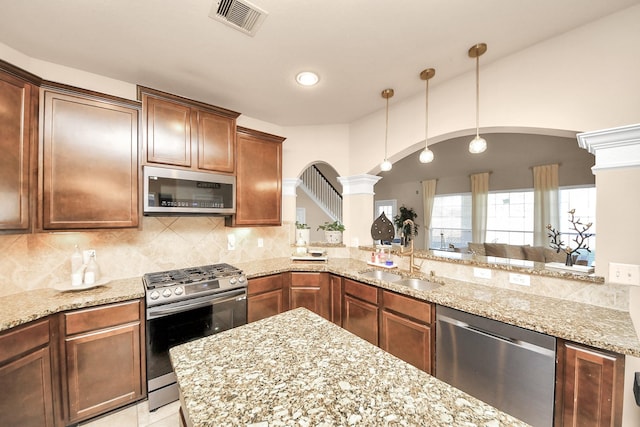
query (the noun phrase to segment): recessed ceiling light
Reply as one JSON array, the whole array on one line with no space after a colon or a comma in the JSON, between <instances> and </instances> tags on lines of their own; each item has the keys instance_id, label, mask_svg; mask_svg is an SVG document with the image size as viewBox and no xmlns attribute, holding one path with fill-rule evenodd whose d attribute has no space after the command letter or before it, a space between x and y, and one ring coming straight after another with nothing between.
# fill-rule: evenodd
<instances>
[{"instance_id":1,"label":"recessed ceiling light","mask_svg":"<svg viewBox=\"0 0 640 427\"><path fill-rule=\"evenodd\" d=\"M319 77L316 73L308 71L305 71L298 73L296 77L296 81L301 85L306 86L312 86L318 83L319 79Z\"/></svg>"}]
</instances>

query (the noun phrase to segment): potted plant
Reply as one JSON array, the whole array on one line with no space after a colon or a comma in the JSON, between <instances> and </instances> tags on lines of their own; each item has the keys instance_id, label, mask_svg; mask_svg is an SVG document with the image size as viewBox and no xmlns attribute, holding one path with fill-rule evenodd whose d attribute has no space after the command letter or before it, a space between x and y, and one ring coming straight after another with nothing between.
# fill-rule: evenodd
<instances>
[{"instance_id":1,"label":"potted plant","mask_svg":"<svg viewBox=\"0 0 640 427\"><path fill-rule=\"evenodd\" d=\"M308 245L310 242L310 227L305 223L299 223L297 220L295 224L296 226L296 235L295 240L296 244Z\"/></svg>"},{"instance_id":2,"label":"potted plant","mask_svg":"<svg viewBox=\"0 0 640 427\"><path fill-rule=\"evenodd\" d=\"M418 226L414 223L413 231L410 224L404 224L404 221L409 220L414 221L417 216L413 208L408 208L403 205L399 209L400 213L394 217L394 223L397 229L405 238L403 244L407 245L410 240L412 235L414 236L418 234Z\"/></svg>"},{"instance_id":3,"label":"potted plant","mask_svg":"<svg viewBox=\"0 0 640 427\"><path fill-rule=\"evenodd\" d=\"M325 238L327 243L336 244L342 243L342 233L346 227L337 220L333 222L326 222L322 225L318 226L317 230L325 230Z\"/></svg>"}]
</instances>

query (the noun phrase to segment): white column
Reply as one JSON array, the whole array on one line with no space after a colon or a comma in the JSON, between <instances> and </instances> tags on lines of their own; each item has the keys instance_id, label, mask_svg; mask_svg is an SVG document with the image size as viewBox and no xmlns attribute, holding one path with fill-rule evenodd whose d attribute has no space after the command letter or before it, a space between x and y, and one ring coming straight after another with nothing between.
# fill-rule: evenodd
<instances>
[{"instance_id":1,"label":"white column","mask_svg":"<svg viewBox=\"0 0 640 427\"><path fill-rule=\"evenodd\" d=\"M640 181L640 124L583 133L577 135L579 145L595 155L595 166L591 169L596 177L596 275L603 275L608 282L609 262L632 264L640 264L640 252L637 247L640 240L640 228L637 221L640 216L640 190L637 185ZM623 410L622 426L640 425L640 412L635 403L632 386L635 372L640 371L640 358L626 356L625 363ZM640 338L640 287L629 286L629 313Z\"/></svg>"},{"instance_id":2,"label":"white column","mask_svg":"<svg viewBox=\"0 0 640 427\"><path fill-rule=\"evenodd\" d=\"M285 178L282 182L282 224L295 223L296 219L296 189L302 181L298 178Z\"/></svg>"},{"instance_id":3,"label":"white column","mask_svg":"<svg viewBox=\"0 0 640 427\"><path fill-rule=\"evenodd\" d=\"M343 222L345 226L343 241L347 246L357 247L361 245L373 245L373 240L371 237L371 226L374 220L373 216L374 212L374 185L382 178L378 176L366 174L344 177L338 177L339 182L343 185Z\"/></svg>"}]
</instances>

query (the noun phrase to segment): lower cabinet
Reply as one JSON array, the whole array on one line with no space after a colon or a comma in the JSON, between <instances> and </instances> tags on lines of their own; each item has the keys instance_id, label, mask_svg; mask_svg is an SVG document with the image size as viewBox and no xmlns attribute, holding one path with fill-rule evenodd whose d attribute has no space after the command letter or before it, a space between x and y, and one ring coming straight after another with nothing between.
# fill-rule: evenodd
<instances>
[{"instance_id":1,"label":"lower cabinet","mask_svg":"<svg viewBox=\"0 0 640 427\"><path fill-rule=\"evenodd\" d=\"M584 427L621 426L622 420L624 373L624 356L571 343L558 340L557 349L556 392L556 403L555 426L579 426Z\"/></svg>"},{"instance_id":2,"label":"lower cabinet","mask_svg":"<svg viewBox=\"0 0 640 427\"><path fill-rule=\"evenodd\" d=\"M343 277L331 274L329 277L330 285L330 293L331 321L338 326L342 326L342 310L343 288Z\"/></svg>"},{"instance_id":3,"label":"lower cabinet","mask_svg":"<svg viewBox=\"0 0 640 427\"><path fill-rule=\"evenodd\" d=\"M272 275L248 280L248 289L247 308L248 312L247 319L249 323L284 312L288 309L288 296L284 282L283 274Z\"/></svg>"},{"instance_id":4,"label":"lower cabinet","mask_svg":"<svg viewBox=\"0 0 640 427\"><path fill-rule=\"evenodd\" d=\"M63 378L63 400L67 423L74 423L122 406L140 399L144 395L143 356L144 329L143 331L144 307L141 301L136 300L68 312L62 315L61 328L63 328L62 364Z\"/></svg>"},{"instance_id":5,"label":"lower cabinet","mask_svg":"<svg viewBox=\"0 0 640 427\"><path fill-rule=\"evenodd\" d=\"M343 327L347 330L377 346L378 344L378 289L373 286L361 283L345 278L344 283Z\"/></svg>"},{"instance_id":6,"label":"lower cabinet","mask_svg":"<svg viewBox=\"0 0 640 427\"><path fill-rule=\"evenodd\" d=\"M380 347L384 350L428 373L433 373L433 359L435 352L432 328L435 312L432 308L432 304L422 301L387 291L382 291L382 298L380 318Z\"/></svg>"},{"instance_id":7,"label":"lower cabinet","mask_svg":"<svg viewBox=\"0 0 640 427\"><path fill-rule=\"evenodd\" d=\"M331 321L331 301L329 273L307 272L292 272L290 275L290 309L302 307L306 308Z\"/></svg>"},{"instance_id":8,"label":"lower cabinet","mask_svg":"<svg viewBox=\"0 0 640 427\"><path fill-rule=\"evenodd\" d=\"M55 346L50 339L50 319L33 322L0 334L0 381L2 398L0 400L0 426L24 426L45 427L54 426L54 387L51 354Z\"/></svg>"}]
</instances>

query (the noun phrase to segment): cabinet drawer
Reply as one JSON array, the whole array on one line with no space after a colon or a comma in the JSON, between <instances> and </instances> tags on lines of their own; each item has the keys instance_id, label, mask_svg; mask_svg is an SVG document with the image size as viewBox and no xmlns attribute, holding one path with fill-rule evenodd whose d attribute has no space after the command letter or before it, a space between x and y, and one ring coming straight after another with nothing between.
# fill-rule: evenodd
<instances>
[{"instance_id":1,"label":"cabinet drawer","mask_svg":"<svg viewBox=\"0 0 640 427\"><path fill-rule=\"evenodd\" d=\"M320 287L321 283L322 273L299 273L291 273L291 287Z\"/></svg>"},{"instance_id":2,"label":"cabinet drawer","mask_svg":"<svg viewBox=\"0 0 640 427\"><path fill-rule=\"evenodd\" d=\"M353 281L349 279L344 279L344 292L357 298L374 304L378 304L378 297L377 288L373 286L368 285Z\"/></svg>"},{"instance_id":3,"label":"cabinet drawer","mask_svg":"<svg viewBox=\"0 0 640 427\"><path fill-rule=\"evenodd\" d=\"M136 300L111 305L84 309L64 314L66 334L71 335L88 331L96 330L123 324L140 320L140 302Z\"/></svg>"},{"instance_id":4,"label":"cabinet drawer","mask_svg":"<svg viewBox=\"0 0 640 427\"><path fill-rule=\"evenodd\" d=\"M0 364L21 354L27 353L31 350L49 343L49 319L46 320L38 321L28 325L20 327L0 335Z\"/></svg>"},{"instance_id":5,"label":"cabinet drawer","mask_svg":"<svg viewBox=\"0 0 640 427\"><path fill-rule=\"evenodd\" d=\"M383 308L414 318L428 324L432 323L431 316L432 307L430 303L425 302L401 295L386 291L383 291L382 304Z\"/></svg>"},{"instance_id":6,"label":"cabinet drawer","mask_svg":"<svg viewBox=\"0 0 640 427\"><path fill-rule=\"evenodd\" d=\"M278 274L264 277L255 278L248 281L248 295L254 295L269 291L275 290L282 289L283 285L282 274Z\"/></svg>"}]
</instances>

